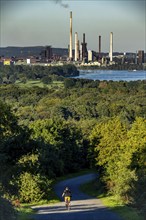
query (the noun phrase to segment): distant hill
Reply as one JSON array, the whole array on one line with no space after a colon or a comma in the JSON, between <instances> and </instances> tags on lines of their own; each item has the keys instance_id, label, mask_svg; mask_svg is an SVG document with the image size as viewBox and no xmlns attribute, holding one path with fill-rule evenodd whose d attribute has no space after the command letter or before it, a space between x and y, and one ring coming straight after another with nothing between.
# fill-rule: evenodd
<instances>
[{"instance_id":1,"label":"distant hill","mask_svg":"<svg viewBox=\"0 0 146 220\"><path fill-rule=\"evenodd\" d=\"M3 56L8 58L9 57L15 56L17 57L26 58L30 56L39 56L42 50L44 50L45 47L41 46L34 46L32 47L0 47L0 56ZM66 55L67 57L68 53L68 49L64 48L52 48L53 55L54 54L60 56L64 56Z\"/></svg>"}]
</instances>

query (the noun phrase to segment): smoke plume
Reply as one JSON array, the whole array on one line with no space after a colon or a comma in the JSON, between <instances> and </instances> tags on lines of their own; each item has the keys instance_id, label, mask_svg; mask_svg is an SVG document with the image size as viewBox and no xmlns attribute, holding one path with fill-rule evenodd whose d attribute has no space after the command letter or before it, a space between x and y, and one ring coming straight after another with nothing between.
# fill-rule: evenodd
<instances>
[{"instance_id":1,"label":"smoke plume","mask_svg":"<svg viewBox=\"0 0 146 220\"><path fill-rule=\"evenodd\" d=\"M68 8L68 4L63 3L62 0L53 0L56 4L60 4L62 7L67 8Z\"/></svg>"}]
</instances>

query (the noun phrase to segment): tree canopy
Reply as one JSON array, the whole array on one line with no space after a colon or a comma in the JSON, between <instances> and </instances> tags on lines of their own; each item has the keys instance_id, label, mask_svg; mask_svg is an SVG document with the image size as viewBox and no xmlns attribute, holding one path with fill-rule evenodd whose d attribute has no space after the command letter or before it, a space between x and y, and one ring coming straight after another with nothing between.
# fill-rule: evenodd
<instances>
[{"instance_id":1,"label":"tree canopy","mask_svg":"<svg viewBox=\"0 0 146 220\"><path fill-rule=\"evenodd\" d=\"M28 68L19 66L14 69L3 69L2 76L9 78L15 75L31 78L36 77L51 77L52 82L59 79L63 86L57 87L42 87L35 86L27 87L27 82L21 86L14 84L1 84L0 89L0 169L0 186L3 197L10 199L18 198L23 202L30 202L37 201L48 198L52 184L53 179L62 175L77 171L84 168L94 168L101 173L101 179L107 191L128 204L144 204L140 207L145 211L146 189L146 118L146 81L125 82L101 81L85 80L81 79L65 78L61 75L54 75L58 71L57 67L51 70L40 67L34 67ZM71 75L72 67L64 67L63 71L66 75L68 68ZM49 76L45 71L50 71ZM31 189L30 180L33 184Z\"/></svg>"}]
</instances>

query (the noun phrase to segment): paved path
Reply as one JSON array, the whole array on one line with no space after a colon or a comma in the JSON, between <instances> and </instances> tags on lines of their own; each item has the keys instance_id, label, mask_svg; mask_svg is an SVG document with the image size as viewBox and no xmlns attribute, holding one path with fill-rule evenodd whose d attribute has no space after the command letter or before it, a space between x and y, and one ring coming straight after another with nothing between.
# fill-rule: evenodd
<instances>
[{"instance_id":1,"label":"paved path","mask_svg":"<svg viewBox=\"0 0 146 220\"><path fill-rule=\"evenodd\" d=\"M59 183L55 186L55 190L59 198L62 200L61 196L64 189L67 186L71 189L72 193L71 210L69 210L69 211L65 209L64 201L61 202L53 205L45 206L40 206L34 207L32 208L36 210L36 214L31 217L36 220L122 220L118 215L114 213L109 210L103 205L99 199L96 199L89 196L79 191L79 186L83 183L87 182L97 177L96 176L95 174L88 174L82 176L63 181Z\"/></svg>"}]
</instances>

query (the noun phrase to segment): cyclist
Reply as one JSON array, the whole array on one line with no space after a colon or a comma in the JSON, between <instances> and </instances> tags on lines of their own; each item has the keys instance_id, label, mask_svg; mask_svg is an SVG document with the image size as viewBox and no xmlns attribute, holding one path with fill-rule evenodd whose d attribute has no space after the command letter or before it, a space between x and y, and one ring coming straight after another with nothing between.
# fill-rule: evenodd
<instances>
[{"instance_id":1,"label":"cyclist","mask_svg":"<svg viewBox=\"0 0 146 220\"><path fill-rule=\"evenodd\" d=\"M72 195L70 189L67 187L66 187L62 194L62 197L64 197L66 208L68 208L69 210L70 206L70 202Z\"/></svg>"}]
</instances>

